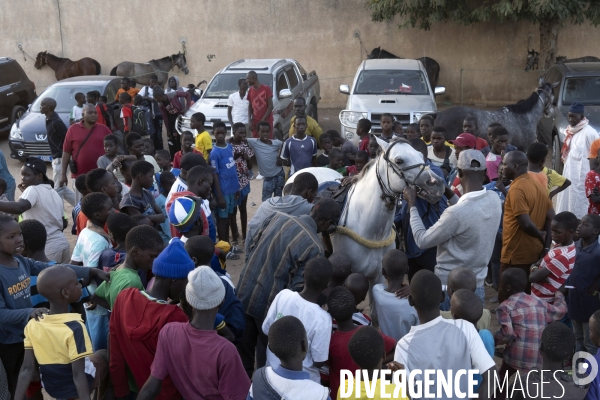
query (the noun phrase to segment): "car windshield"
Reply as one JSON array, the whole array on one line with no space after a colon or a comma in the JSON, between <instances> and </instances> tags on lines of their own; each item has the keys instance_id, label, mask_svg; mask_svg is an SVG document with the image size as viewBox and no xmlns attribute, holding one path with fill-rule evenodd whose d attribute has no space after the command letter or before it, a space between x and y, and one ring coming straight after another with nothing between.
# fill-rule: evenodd
<instances>
[{"instance_id":1,"label":"car windshield","mask_svg":"<svg viewBox=\"0 0 600 400\"><path fill-rule=\"evenodd\" d=\"M424 75L421 71L413 70L363 70L359 76L355 85L354 94L397 94L420 95L425 95L429 94L428 86Z\"/></svg>"},{"instance_id":2,"label":"car windshield","mask_svg":"<svg viewBox=\"0 0 600 400\"><path fill-rule=\"evenodd\" d=\"M31 112L40 112L41 101L47 97L53 98L57 103L57 107L55 108L55 112L62 113L71 111L76 104L75 95L80 92L85 95L88 91L96 90L102 93L102 86L84 86L62 85L55 86L52 86L48 88L36 99L31 108Z\"/></svg>"},{"instance_id":3,"label":"car windshield","mask_svg":"<svg viewBox=\"0 0 600 400\"><path fill-rule=\"evenodd\" d=\"M569 105L576 101L583 103L585 105L600 105L600 77L596 76L597 77L587 77L567 78L565 83L563 95L563 105Z\"/></svg>"},{"instance_id":4,"label":"car windshield","mask_svg":"<svg viewBox=\"0 0 600 400\"><path fill-rule=\"evenodd\" d=\"M234 92L239 90L238 83L238 79L246 77L246 73L241 73L239 74L220 74L214 77L207 88L203 97L204 98L227 98ZM259 82L268 86L272 89L272 85L273 79L271 74L257 74Z\"/></svg>"}]
</instances>

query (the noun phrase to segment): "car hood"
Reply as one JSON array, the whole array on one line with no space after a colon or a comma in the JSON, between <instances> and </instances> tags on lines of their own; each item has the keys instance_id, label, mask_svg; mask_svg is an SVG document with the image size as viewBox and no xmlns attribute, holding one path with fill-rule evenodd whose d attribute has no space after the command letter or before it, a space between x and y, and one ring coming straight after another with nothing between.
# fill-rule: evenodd
<instances>
[{"instance_id":1,"label":"car hood","mask_svg":"<svg viewBox=\"0 0 600 400\"><path fill-rule=\"evenodd\" d=\"M46 127L45 123L46 119L45 115L37 112L27 111L17 123L21 133L25 142L32 142L42 140L46 140ZM65 113L58 113L61 118L67 127L69 127L69 112Z\"/></svg>"},{"instance_id":2,"label":"car hood","mask_svg":"<svg viewBox=\"0 0 600 400\"><path fill-rule=\"evenodd\" d=\"M224 121L228 120L227 119L227 99L220 99L206 98L208 99L201 98L191 106L185 116L189 118L193 114L197 112L201 112L207 117L207 121L218 118Z\"/></svg>"},{"instance_id":3,"label":"car hood","mask_svg":"<svg viewBox=\"0 0 600 400\"><path fill-rule=\"evenodd\" d=\"M416 111L432 111L436 110L436 106L429 95L404 95L400 94L396 95L364 95L351 95L348 101L347 109L353 111L360 111L364 112L371 111L389 112L392 113Z\"/></svg>"}]
</instances>

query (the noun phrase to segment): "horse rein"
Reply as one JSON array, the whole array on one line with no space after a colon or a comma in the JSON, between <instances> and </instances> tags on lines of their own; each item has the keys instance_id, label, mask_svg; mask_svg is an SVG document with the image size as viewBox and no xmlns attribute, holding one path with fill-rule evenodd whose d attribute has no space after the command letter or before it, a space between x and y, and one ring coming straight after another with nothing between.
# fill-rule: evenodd
<instances>
[{"instance_id":1,"label":"horse rein","mask_svg":"<svg viewBox=\"0 0 600 400\"><path fill-rule=\"evenodd\" d=\"M552 102L553 94L551 90L550 89L547 91L544 89L545 85L536 89L536 93L544 105L544 109L543 111L545 115L549 110L550 110ZM540 92L542 92L548 96L548 101L546 104L540 95Z\"/></svg>"}]
</instances>

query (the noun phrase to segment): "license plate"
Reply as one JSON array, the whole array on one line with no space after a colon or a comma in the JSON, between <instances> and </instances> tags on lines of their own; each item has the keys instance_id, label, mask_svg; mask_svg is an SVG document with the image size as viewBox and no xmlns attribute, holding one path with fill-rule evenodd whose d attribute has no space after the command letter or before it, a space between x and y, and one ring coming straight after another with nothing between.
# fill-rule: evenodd
<instances>
[{"instance_id":1,"label":"license plate","mask_svg":"<svg viewBox=\"0 0 600 400\"><path fill-rule=\"evenodd\" d=\"M51 156L40 156L39 158L44 161L47 162L52 162L52 160L53 160Z\"/></svg>"}]
</instances>

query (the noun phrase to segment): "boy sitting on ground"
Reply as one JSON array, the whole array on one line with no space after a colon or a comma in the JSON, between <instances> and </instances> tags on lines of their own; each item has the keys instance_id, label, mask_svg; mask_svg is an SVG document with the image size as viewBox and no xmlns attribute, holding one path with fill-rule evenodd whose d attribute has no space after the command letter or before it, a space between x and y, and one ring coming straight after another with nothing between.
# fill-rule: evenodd
<instances>
[{"instance_id":1,"label":"boy sitting on ground","mask_svg":"<svg viewBox=\"0 0 600 400\"><path fill-rule=\"evenodd\" d=\"M91 300L94 303L99 304L108 309L112 309L115 301L119 293L124 289L131 288L144 289L138 271L147 271L151 270L154 259L162 252L164 246L163 241L159 234L153 227L145 226L136 226L127 233L126 238L126 248L127 254L123 263L113 268L110 282L103 282L96 290Z\"/></svg>"},{"instance_id":2,"label":"boy sitting on ground","mask_svg":"<svg viewBox=\"0 0 600 400\"><path fill-rule=\"evenodd\" d=\"M352 273L347 278L343 286L349 290L353 295L355 299L355 310L352 317L353 323L358 326L367 325L371 325L372 323L371 318L362 312L362 310L358 309L358 305L364 301L369 291L369 280L363 275L359 273Z\"/></svg>"},{"instance_id":3,"label":"boy sitting on ground","mask_svg":"<svg viewBox=\"0 0 600 400\"><path fill-rule=\"evenodd\" d=\"M320 400L330 399L328 389L310 380L309 374L303 370L303 362L306 357L309 348L306 330L300 320L293 316L284 316L273 323L269 330L268 339L269 350L280 360L281 364L274 367L266 366L255 371L247 400L274 398L298 399L302 398Z\"/></svg>"},{"instance_id":4,"label":"boy sitting on ground","mask_svg":"<svg viewBox=\"0 0 600 400\"><path fill-rule=\"evenodd\" d=\"M309 373L311 381L320 382L319 368L327 361L332 328L330 316L316 304L321 293L327 286L332 274L332 265L325 257L316 257L307 262L304 272L304 289L300 293L285 289L278 293L270 306L262 326L263 333L268 335L271 326L279 317L291 315L300 319L307 330L308 340L307 354L303 362L303 370ZM281 364L277 357L267 348L267 366L275 368Z\"/></svg>"},{"instance_id":5,"label":"boy sitting on ground","mask_svg":"<svg viewBox=\"0 0 600 400\"><path fill-rule=\"evenodd\" d=\"M554 294L566 281L574 267L576 256L576 247L573 240L573 236L578 226L577 216L567 211L556 214L551 223L552 240L555 244L551 250L546 254L542 260L531 267L529 279L531 283L531 294L545 301L551 302L554 301Z\"/></svg>"},{"instance_id":6,"label":"boy sitting on ground","mask_svg":"<svg viewBox=\"0 0 600 400\"><path fill-rule=\"evenodd\" d=\"M225 290L220 279L210 267L200 266L188 274L189 281L186 287L186 299L192 309L193 315L190 322L173 322L163 327L159 334L156 352L151 369L151 374L138 395L140 399L154 398L160 393L163 381L169 376L172 380L174 385L183 397L187 399L207 398L217 393L225 399L242 399L247 396L250 386L250 382L246 374L238 352L233 344L218 335L214 328L214 323L218 308L225 296Z\"/></svg>"},{"instance_id":7,"label":"boy sitting on ground","mask_svg":"<svg viewBox=\"0 0 600 400\"><path fill-rule=\"evenodd\" d=\"M331 315L337 322L337 330L333 332L330 342L329 351L329 378L332 398L336 398L338 390L340 386L340 371L346 369L354 371L360 368L353 360L348 350L348 345L353 335L357 330L364 329L366 326L356 326L352 320L352 315L354 311L354 298L352 294L349 290L343 287L336 287L331 293L327 302L328 310ZM397 340L382 333L379 334L384 340L384 346L386 357L384 363L392 361Z\"/></svg>"},{"instance_id":8,"label":"boy sitting on ground","mask_svg":"<svg viewBox=\"0 0 600 400\"><path fill-rule=\"evenodd\" d=\"M374 309L380 328L382 332L398 341L410 331L411 327L419 324L418 316L416 310L408 304L408 300L404 298L397 298L395 292L403 288L404 278L408 270L408 260L405 253L397 249L393 249L386 252L382 260L382 273L388 284L375 284L372 290Z\"/></svg>"},{"instance_id":9,"label":"boy sitting on ground","mask_svg":"<svg viewBox=\"0 0 600 400\"><path fill-rule=\"evenodd\" d=\"M50 301L49 313L37 319L31 319L25 328L25 354L14 398L22 400L36 370L35 365L37 361L42 378L42 382L47 393L54 398L63 399L77 398L83 400L89 400L91 390L99 386L106 376L107 362L106 350L94 353L84 322L79 314L69 312L69 305L78 301L82 294L82 289L73 270L63 265L56 265L45 269L39 274L37 285L39 293Z\"/></svg>"}]
</instances>

